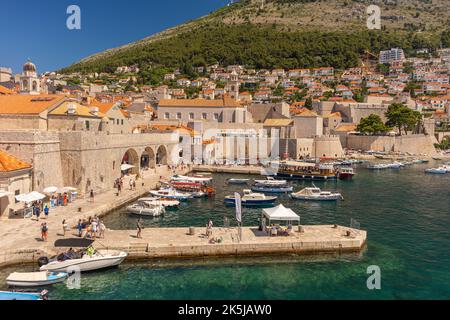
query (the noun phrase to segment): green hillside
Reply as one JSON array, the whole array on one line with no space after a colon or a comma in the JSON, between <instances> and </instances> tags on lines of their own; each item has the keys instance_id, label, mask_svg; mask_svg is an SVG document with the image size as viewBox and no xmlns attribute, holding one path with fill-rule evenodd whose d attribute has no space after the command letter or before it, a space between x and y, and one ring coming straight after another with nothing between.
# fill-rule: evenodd
<instances>
[{"instance_id":1,"label":"green hillside","mask_svg":"<svg viewBox=\"0 0 450 320\"><path fill-rule=\"evenodd\" d=\"M435 12L443 4L448 6L447 0L398 0L395 5L382 5L383 29L374 31L367 30L365 9L370 2L365 0L333 0L329 1L311 0L267 0L262 10L261 1L247 0L223 8L209 15L168 30L135 43L111 50L87 58L61 71L70 72L113 71L117 66L139 64L145 76L149 77L158 70L180 68L189 74L191 66L201 66L216 62L224 64L243 64L249 67L260 68L272 68L276 67L291 68L330 66L341 68L357 65L364 50L376 51L397 46L404 48L407 53L412 53L414 49L425 47L435 49L441 45L450 46L449 11Z\"/></svg>"}]
</instances>

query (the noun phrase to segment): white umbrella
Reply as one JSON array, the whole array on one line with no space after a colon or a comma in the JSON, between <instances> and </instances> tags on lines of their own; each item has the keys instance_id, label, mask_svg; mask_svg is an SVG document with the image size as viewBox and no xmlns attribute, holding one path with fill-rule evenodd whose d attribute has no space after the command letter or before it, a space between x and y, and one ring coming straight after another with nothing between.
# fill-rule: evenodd
<instances>
[{"instance_id":1,"label":"white umbrella","mask_svg":"<svg viewBox=\"0 0 450 320\"><path fill-rule=\"evenodd\" d=\"M134 168L135 166L128 164L122 164L121 167L121 171L124 171Z\"/></svg>"},{"instance_id":2,"label":"white umbrella","mask_svg":"<svg viewBox=\"0 0 450 320\"><path fill-rule=\"evenodd\" d=\"M55 193L58 189L57 187L51 186L52 187L48 187L43 190L44 193L49 194Z\"/></svg>"},{"instance_id":3,"label":"white umbrella","mask_svg":"<svg viewBox=\"0 0 450 320\"><path fill-rule=\"evenodd\" d=\"M14 193L10 192L4 190L0 190L0 198L11 195Z\"/></svg>"},{"instance_id":4,"label":"white umbrella","mask_svg":"<svg viewBox=\"0 0 450 320\"><path fill-rule=\"evenodd\" d=\"M25 202L28 203L44 199L46 196L37 192L33 191L33 192L26 194L22 194L15 197L17 201L21 202Z\"/></svg>"}]
</instances>

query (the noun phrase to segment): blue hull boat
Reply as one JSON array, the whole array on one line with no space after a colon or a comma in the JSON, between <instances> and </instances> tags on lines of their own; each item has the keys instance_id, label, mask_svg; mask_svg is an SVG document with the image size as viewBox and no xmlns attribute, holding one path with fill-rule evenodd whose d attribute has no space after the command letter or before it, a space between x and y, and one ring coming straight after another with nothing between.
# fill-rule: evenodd
<instances>
[{"instance_id":1,"label":"blue hull boat","mask_svg":"<svg viewBox=\"0 0 450 320\"><path fill-rule=\"evenodd\" d=\"M258 200L245 200L247 201L242 200L242 205L245 206L251 206L255 207L260 206L271 206L274 204L277 199L275 196L274 199ZM233 198L226 198L224 201L226 205L230 205L234 206L235 204L235 199Z\"/></svg>"},{"instance_id":2,"label":"blue hull boat","mask_svg":"<svg viewBox=\"0 0 450 320\"><path fill-rule=\"evenodd\" d=\"M10 292L0 291L0 301L5 301L10 300L8 301L14 300L29 301L33 301L42 300L42 295L39 293L35 293L15 292Z\"/></svg>"}]
</instances>

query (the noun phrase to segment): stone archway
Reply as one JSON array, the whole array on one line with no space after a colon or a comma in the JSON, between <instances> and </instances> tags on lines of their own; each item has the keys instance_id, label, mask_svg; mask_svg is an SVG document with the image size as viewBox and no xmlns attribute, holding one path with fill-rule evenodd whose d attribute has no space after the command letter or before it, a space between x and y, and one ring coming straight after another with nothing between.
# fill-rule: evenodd
<instances>
[{"instance_id":1,"label":"stone archway","mask_svg":"<svg viewBox=\"0 0 450 320\"><path fill-rule=\"evenodd\" d=\"M125 153L122 159L121 164L128 164L134 166L134 167L128 170L124 171L123 172L123 173L127 173L134 174L138 175L140 166L139 162L139 158L138 154L135 149L128 149Z\"/></svg>"},{"instance_id":2,"label":"stone archway","mask_svg":"<svg viewBox=\"0 0 450 320\"><path fill-rule=\"evenodd\" d=\"M156 160L156 164L159 165L167 165L168 163L168 153L167 148L163 145L162 145L157 149Z\"/></svg>"},{"instance_id":3,"label":"stone archway","mask_svg":"<svg viewBox=\"0 0 450 320\"><path fill-rule=\"evenodd\" d=\"M144 170L147 169L154 169L156 166L156 159L154 150L150 147L147 147L143 152L141 156L140 164L142 169Z\"/></svg>"}]
</instances>

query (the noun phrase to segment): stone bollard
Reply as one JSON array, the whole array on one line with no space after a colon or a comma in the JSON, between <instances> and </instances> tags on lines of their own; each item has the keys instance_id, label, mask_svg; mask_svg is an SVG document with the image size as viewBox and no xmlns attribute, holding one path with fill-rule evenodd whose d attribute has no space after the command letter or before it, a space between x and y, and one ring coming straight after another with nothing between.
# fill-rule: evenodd
<instances>
[{"instance_id":1,"label":"stone bollard","mask_svg":"<svg viewBox=\"0 0 450 320\"><path fill-rule=\"evenodd\" d=\"M298 232L300 233L304 233L305 232L303 227L300 225L298 227Z\"/></svg>"},{"instance_id":2,"label":"stone bollard","mask_svg":"<svg viewBox=\"0 0 450 320\"><path fill-rule=\"evenodd\" d=\"M80 207L78 207L78 212L82 212L82 208Z\"/></svg>"},{"instance_id":3,"label":"stone bollard","mask_svg":"<svg viewBox=\"0 0 450 320\"><path fill-rule=\"evenodd\" d=\"M194 227L190 227L189 230L189 235L194 236L195 234L195 228Z\"/></svg>"}]
</instances>

